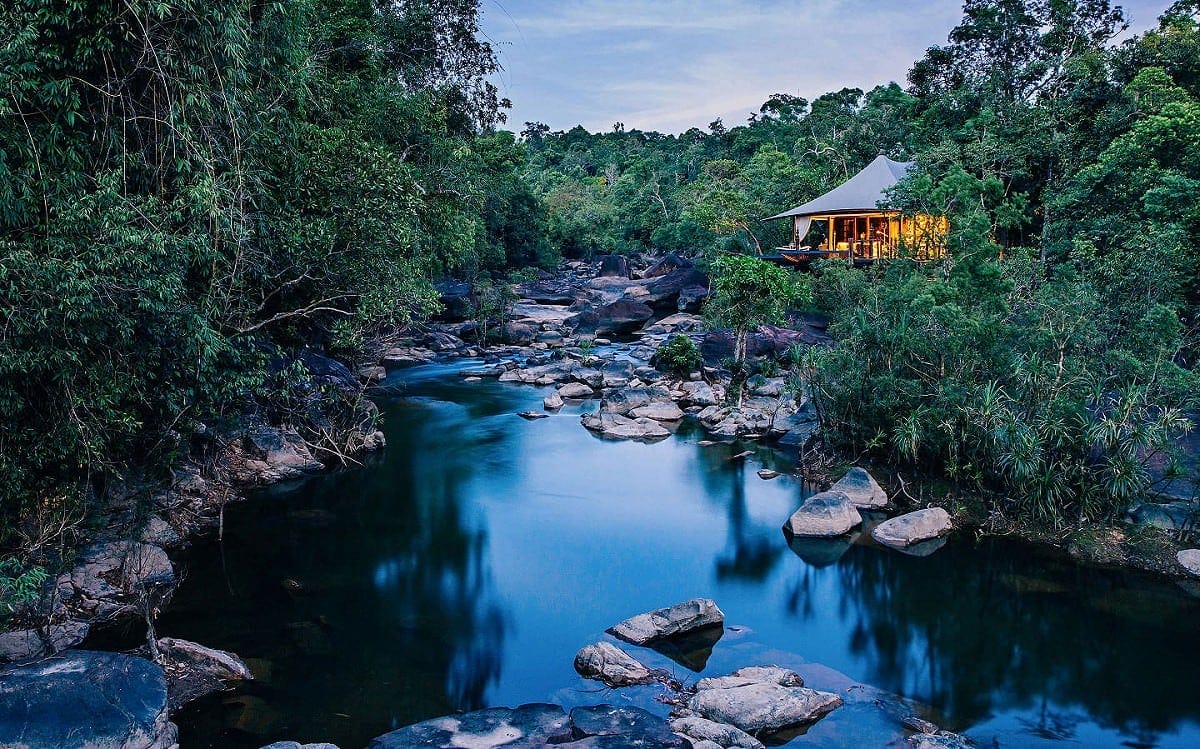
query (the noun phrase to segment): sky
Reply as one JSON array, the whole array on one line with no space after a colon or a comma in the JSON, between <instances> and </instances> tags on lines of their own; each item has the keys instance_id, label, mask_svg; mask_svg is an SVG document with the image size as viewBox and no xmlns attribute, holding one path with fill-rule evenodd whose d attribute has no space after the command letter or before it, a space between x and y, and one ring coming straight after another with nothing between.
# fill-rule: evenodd
<instances>
[{"instance_id":1,"label":"sky","mask_svg":"<svg viewBox=\"0 0 1200 749\"><path fill-rule=\"evenodd\" d=\"M904 85L909 67L932 45L945 43L948 32L961 20L960 0L482 0L482 32L497 48L504 71L494 78L502 94L513 101L506 127L519 132L527 121L542 122L559 131L581 124L592 131L609 131L617 121L632 129L679 133L693 127L704 128L718 116L729 126L740 124L774 92L796 94L811 100L823 93L846 87L870 88L894 80ZM1131 21L1131 33L1151 28L1171 0L1127 0L1121 3Z\"/></svg>"}]
</instances>

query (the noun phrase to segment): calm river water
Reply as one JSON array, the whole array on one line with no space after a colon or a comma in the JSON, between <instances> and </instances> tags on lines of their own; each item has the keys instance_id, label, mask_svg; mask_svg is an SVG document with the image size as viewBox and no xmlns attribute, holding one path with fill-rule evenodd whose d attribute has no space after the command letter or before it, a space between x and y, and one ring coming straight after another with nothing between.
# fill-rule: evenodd
<instances>
[{"instance_id":1,"label":"calm river water","mask_svg":"<svg viewBox=\"0 0 1200 749\"><path fill-rule=\"evenodd\" d=\"M573 654L623 617L698 596L716 599L730 627L706 660L693 654L689 668L650 651L631 652L686 679L767 661L794 666L816 687L845 690L852 680L903 696L948 729L964 731L984 746L1200 747L1200 601L1170 583L1082 568L1019 544L958 539L928 558L912 558L864 543L841 549L790 548L779 528L805 495L797 478L763 481L757 468L792 469L792 456L760 448L745 462L727 459L749 445L697 445L703 434L687 430L653 445L598 440L578 424L579 405L548 419L526 422L515 412L538 408L547 389L494 382L462 383L457 371L474 362L393 371L388 383L404 389L382 403L389 447L366 468L323 477L227 509L224 544L202 541L184 561L185 580L160 624L160 633L238 652L263 676L259 683L196 704L179 717L183 747L258 747L272 740L331 741L352 749L393 728L460 709L549 701L567 705L630 701L666 715L652 688L612 693L573 672ZM901 735L871 698L836 711L788 746L880 746Z\"/></svg>"}]
</instances>

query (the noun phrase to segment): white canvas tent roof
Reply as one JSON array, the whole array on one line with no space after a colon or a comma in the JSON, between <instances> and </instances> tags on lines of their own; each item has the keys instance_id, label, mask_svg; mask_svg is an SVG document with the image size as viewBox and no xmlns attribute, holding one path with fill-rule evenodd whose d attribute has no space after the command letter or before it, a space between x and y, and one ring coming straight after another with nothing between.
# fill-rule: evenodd
<instances>
[{"instance_id":1,"label":"white canvas tent roof","mask_svg":"<svg viewBox=\"0 0 1200 749\"><path fill-rule=\"evenodd\" d=\"M915 162L895 162L881 153L867 166L844 183L824 194L806 203L771 217L767 220L799 216L809 216L850 212L873 212L878 210L878 204L886 199L885 191L894 185L915 166Z\"/></svg>"}]
</instances>

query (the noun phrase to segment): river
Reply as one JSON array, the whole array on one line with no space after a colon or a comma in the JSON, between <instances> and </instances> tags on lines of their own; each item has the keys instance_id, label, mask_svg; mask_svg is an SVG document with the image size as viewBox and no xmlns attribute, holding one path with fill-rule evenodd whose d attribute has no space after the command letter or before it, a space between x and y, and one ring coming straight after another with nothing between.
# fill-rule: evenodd
<instances>
[{"instance_id":1,"label":"river","mask_svg":"<svg viewBox=\"0 0 1200 749\"><path fill-rule=\"evenodd\" d=\"M268 491L227 509L223 542L204 540L183 557L184 582L160 622L159 633L237 652L250 661L261 680L192 705L178 717L183 747L258 747L273 740L330 741L351 749L392 728L461 709L546 701L569 705L631 702L666 715L651 686L618 693L579 678L571 667L575 652L620 619L694 597L711 597L724 609L728 630L712 650L678 657L631 648L634 654L687 680L767 661L797 668L812 686L842 690L856 681L910 700L922 714L987 746L1200 747L1200 601L1173 584L1133 574L1081 568L1051 552L1008 541L958 538L928 558L910 557L861 541L847 548L790 548L779 528L806 493L798 477L758 478L758 468L793 471L794 455L748 444L700 446L703 434L685 425L674 437L652 444L603 441L580 427L578 414L596 404L575 405L548 419L525 421L514 414L539 407L547 388L462 380L458 372L479 362L466 361L395 371L386 383L394 394L380 400L389 447L367 466ZM788 746L878 746L901 734L872 700L850 701ZM729 460L744 448L755 452L746 460Z\"/></svg>"}]
</instances>

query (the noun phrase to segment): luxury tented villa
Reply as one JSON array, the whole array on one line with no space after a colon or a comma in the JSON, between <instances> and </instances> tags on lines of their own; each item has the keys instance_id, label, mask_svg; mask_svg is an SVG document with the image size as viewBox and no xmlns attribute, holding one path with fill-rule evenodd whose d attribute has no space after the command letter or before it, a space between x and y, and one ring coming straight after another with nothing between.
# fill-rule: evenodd
<instances>
[{"instance_id":1,"label":"luxury tented villa","mask_svg":"<svg viewBox=\"0 0 1200 749\"><path fill-rule=\"evenodd\" d=\"M776 259L799 264L826 258L841 258L857 265L904 255L921 260L936 259L944 254L948 222L944 217L921 214L908 216L886 208L887 190L893 186L915 166L915 162L896 162L881 154L863 169L838 187L808 202L767 219L792 219L792 244L777 249Z\"/></svg>"}]
</instances>

